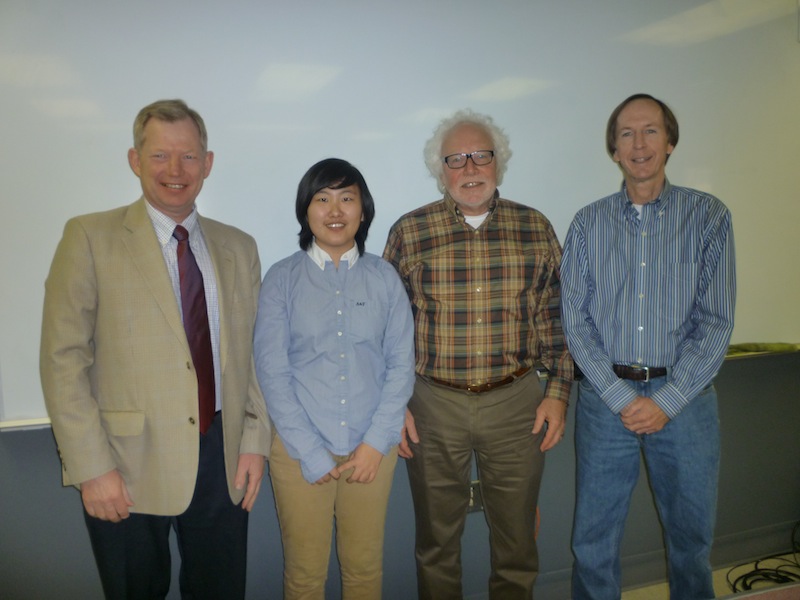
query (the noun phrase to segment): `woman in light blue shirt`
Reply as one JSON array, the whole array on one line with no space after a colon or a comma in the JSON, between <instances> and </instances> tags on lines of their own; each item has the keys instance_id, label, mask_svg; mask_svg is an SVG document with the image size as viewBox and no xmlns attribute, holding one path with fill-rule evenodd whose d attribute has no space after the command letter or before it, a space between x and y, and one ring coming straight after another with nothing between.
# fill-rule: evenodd
<instances>
[{"instance_id":1,"label":"woman in light blue shirt","mask_svg":"<svg viewBox=\"0 0 800 600\"><path fill-rule=\"evenodd\" d=\"M374 212L373 198L361 173L347 161L330 158L313 165L299 183L296 204L301 250L271 266L263 281L255 332L256 371L276 433L270 456L270 471L284 546L284 598L324 598L333 522L336 518L337 549L342 571L343 598L381 598L383 535L386 511L406 405L414 385L413 321L407 294L394 268L382 259L363 250Z\"/></svg>"}]
</instances>

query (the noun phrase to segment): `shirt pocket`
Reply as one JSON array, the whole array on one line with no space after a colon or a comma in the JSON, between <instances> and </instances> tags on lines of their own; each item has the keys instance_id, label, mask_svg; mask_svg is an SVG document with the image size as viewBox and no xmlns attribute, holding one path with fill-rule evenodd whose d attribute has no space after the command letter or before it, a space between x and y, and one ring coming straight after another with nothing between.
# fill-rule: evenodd
<instances>
[{"instance_id":1,"label":"shirt pocket","mask_svg":"<svg viewBox=\"0 0 800 600\"><path fill-rule=\"evenodd\" d=\"M684 262L665 265L660 282L661 290L657 295L659 302L658 313L670 326L669 330L674 330L680 327L689 320L696 299L699 267L697 263Z\"/></svg>"},{"instance_id":2,"label":"shirt pocket","mask_svg":"<svg viewBox=\"0 0 800 600\"><path fill-rule=\"evenodd\" d=\"M381 347L388 318L388 303L372 298L364 300L351 300L349 311L350 331L353 340L357 342L369 342Z\"/></svg>"}]
</instances>

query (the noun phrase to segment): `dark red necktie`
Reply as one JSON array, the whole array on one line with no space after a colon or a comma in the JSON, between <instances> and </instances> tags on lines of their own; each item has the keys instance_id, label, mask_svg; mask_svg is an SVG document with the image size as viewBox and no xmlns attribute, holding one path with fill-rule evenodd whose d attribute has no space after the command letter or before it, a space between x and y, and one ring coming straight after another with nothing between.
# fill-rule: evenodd
<instances>
[{"instance_id":1,"label":"dark red necktie","mask_svg":"<svg viewBox=\"0 0 800 600\"><path fill-rule=\"evenodd\" d=\"M183 322L197 376L199 401L200 431L204 435L213 420L216 408L214 367L208 315L202 275L189 245L188 232L184 227L177 225L172 235L178 240L177 256L179 271Z\"/></svg>"}]
</instances>

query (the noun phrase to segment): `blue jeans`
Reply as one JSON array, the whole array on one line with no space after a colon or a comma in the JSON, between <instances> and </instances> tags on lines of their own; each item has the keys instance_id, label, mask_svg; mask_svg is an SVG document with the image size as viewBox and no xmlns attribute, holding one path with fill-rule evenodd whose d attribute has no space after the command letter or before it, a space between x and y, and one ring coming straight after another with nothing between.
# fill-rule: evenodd
<instances>
[{"instance_id":1,"label":"blue jeans","mask_svg":"<svg viewBox=\"0 0 800 600\"><path fill-rule=\"evenodd\" d=\"M587 380L580 383L576 414L577 494L572 543L575 560L573 572L573 599L619 599L621 595L620 545L632 493L639 476L640 452L643 452L665 539L669 570L670 596L672 600L714 598L709 558L715 524L720 441L716 390L710 385L690 402L676 418L655 434L637 435L626 429L618 416L611 412ZM658 378L649 382L635 382L639 394L648 397L666 382L666 378Z\"/></svg>"}]
</instances>

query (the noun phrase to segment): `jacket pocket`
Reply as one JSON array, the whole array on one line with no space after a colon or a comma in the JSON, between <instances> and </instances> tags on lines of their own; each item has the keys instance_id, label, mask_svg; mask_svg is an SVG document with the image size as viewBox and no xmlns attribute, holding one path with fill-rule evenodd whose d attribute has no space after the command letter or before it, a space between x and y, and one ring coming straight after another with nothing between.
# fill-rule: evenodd
<instances>
[{"instance_id":1,"label":"jacket pocket","mask_svg":"<svg viewBox=\"0 0 800 600\"><path fill-rule=\"evenodd\" d=\"M143 434L145 418L144 412L132 411L101 411L101 418L103 426L107 433L113 436L134 436Z\"/></svg>"}]
</instances>

